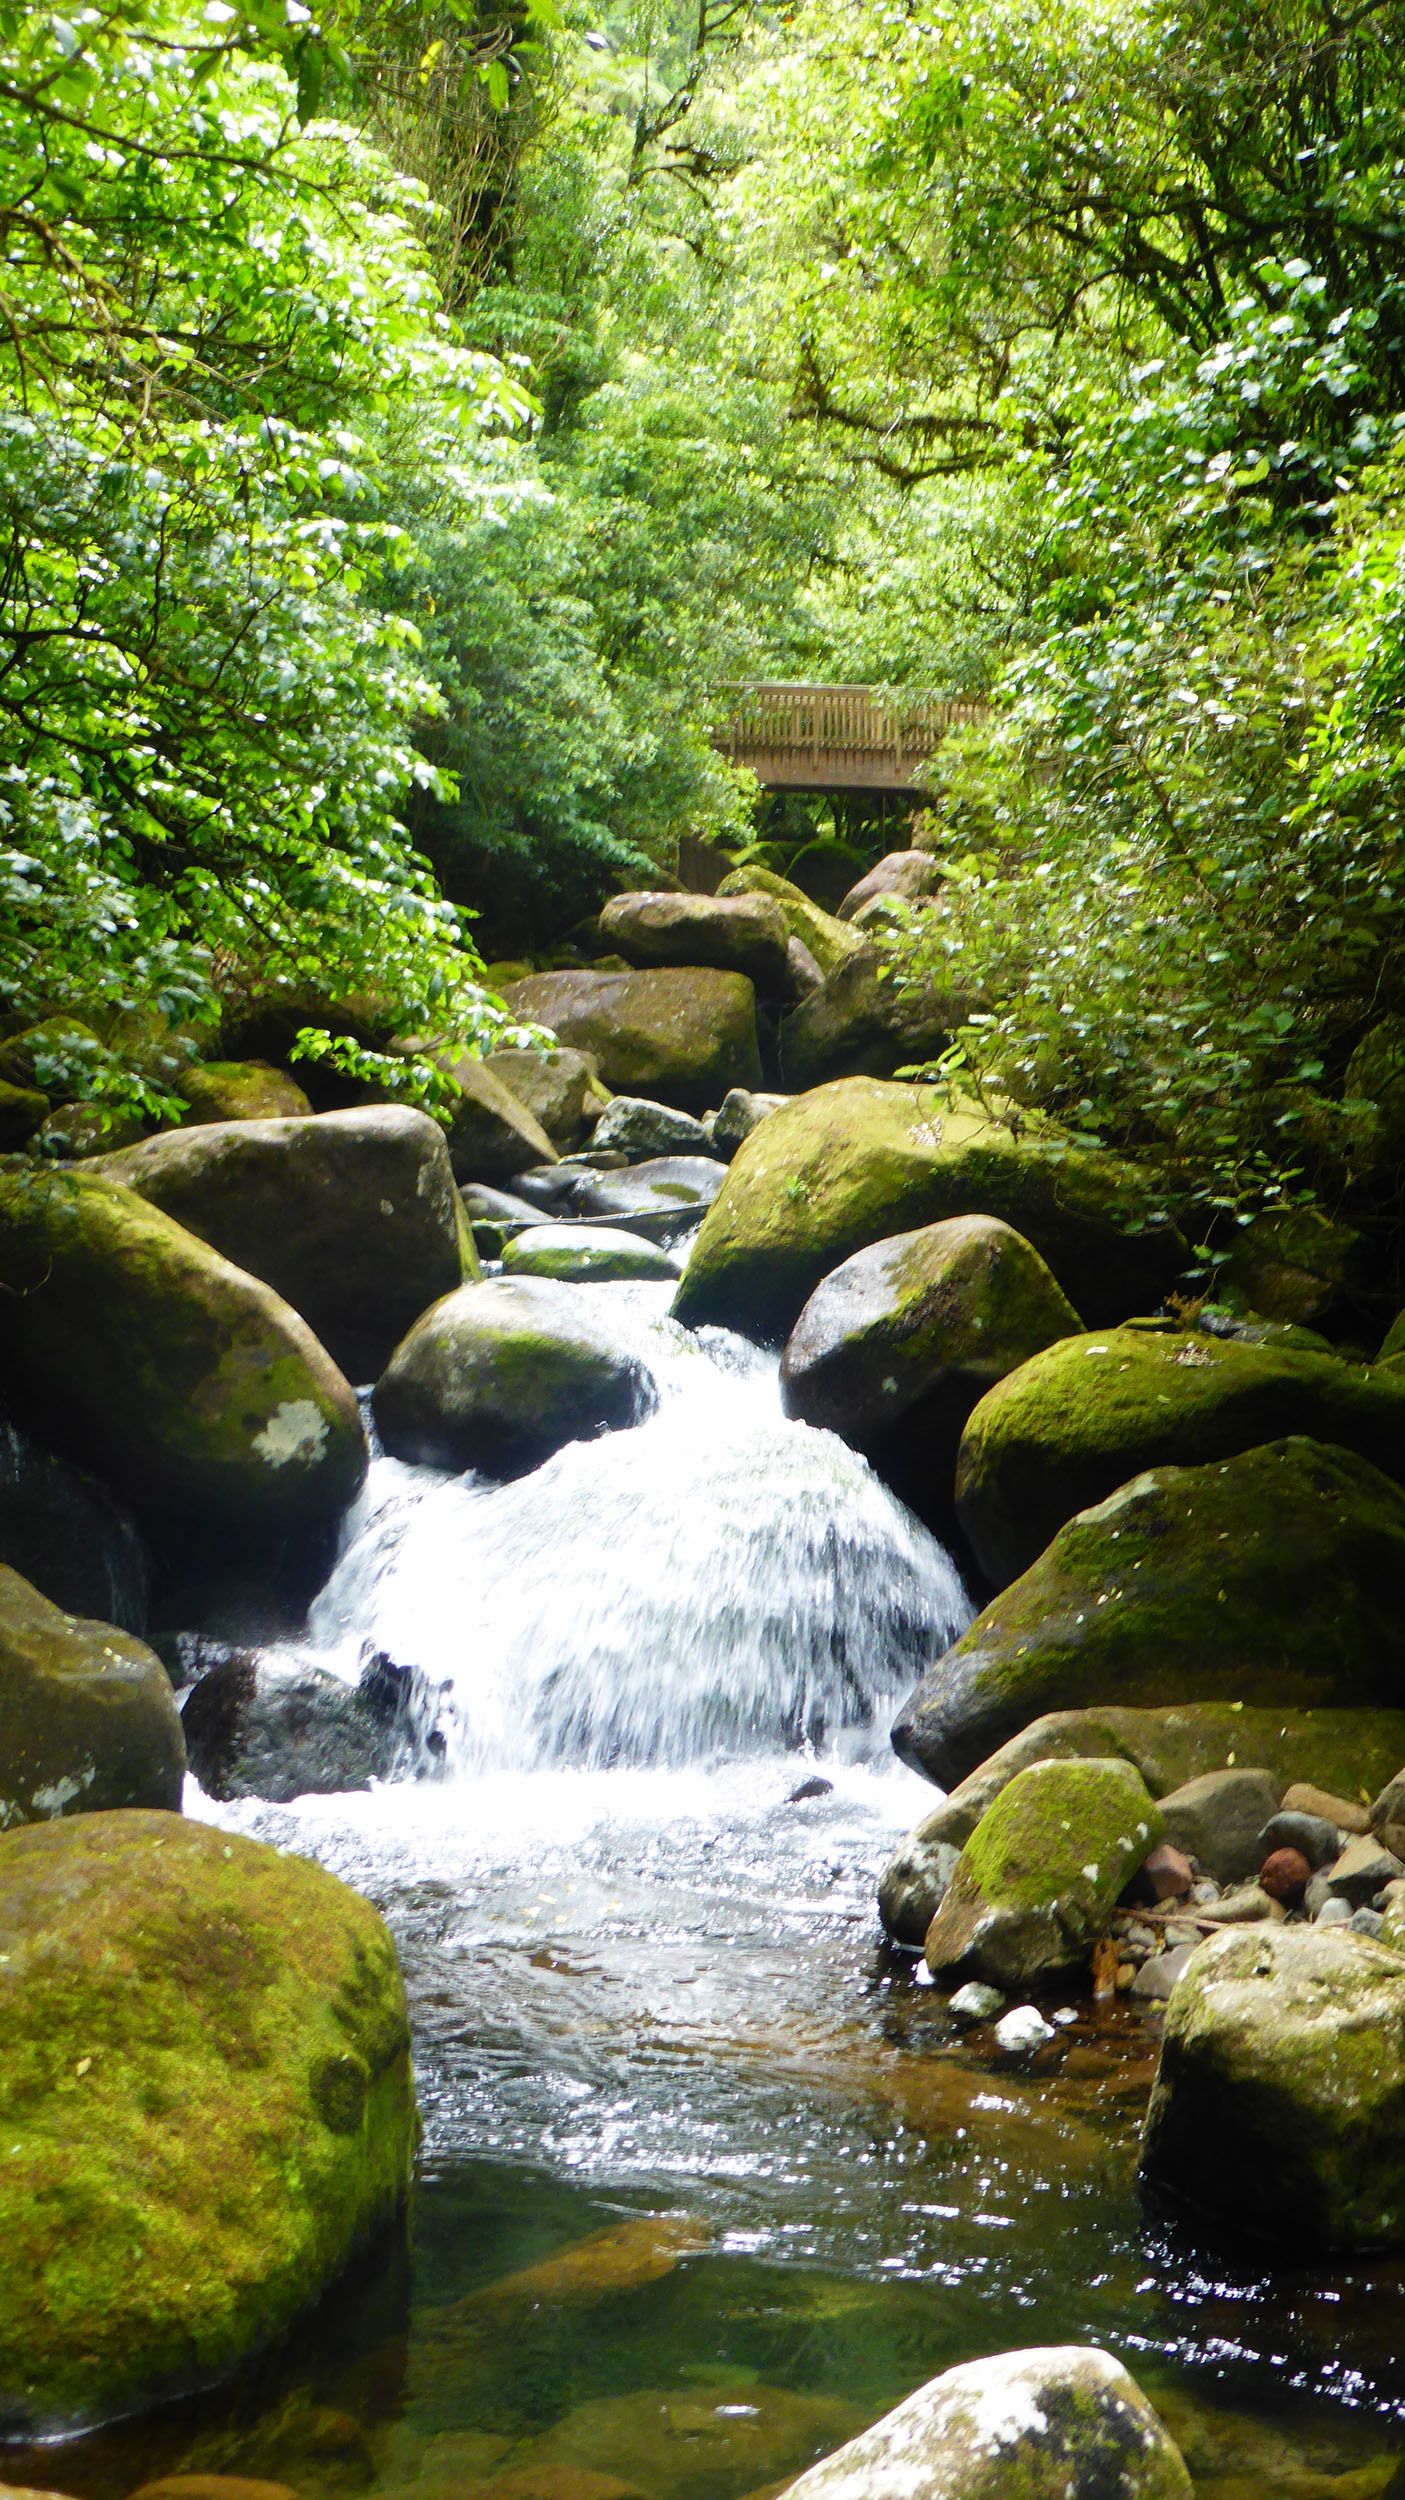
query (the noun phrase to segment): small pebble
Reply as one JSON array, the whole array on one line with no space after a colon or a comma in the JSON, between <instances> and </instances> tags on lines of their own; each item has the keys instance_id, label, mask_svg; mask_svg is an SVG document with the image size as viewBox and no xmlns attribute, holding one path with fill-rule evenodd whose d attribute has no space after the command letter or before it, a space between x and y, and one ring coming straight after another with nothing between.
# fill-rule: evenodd
<instances>
[{"instance_id":1,"label":"small pebble","mask_svg":"<svg viewBox=\"0 0 1405 2500\"><path fill-rule=\"evenodd\" d=\"M920 1987L931 1987L935 1985L934 1976L924 1958L919 1958L913 1972L914 1983Z\"/></svg>"},{"instance_id":2,"label":"small pebble","mask_svg":"<svg viewBox=\"0 0 1405 2500\"><path fill-rule=\"evenodd\" d=\"M1136 1976L1136 1970L1133 1964L1124 1962L1118 1966L1115 1983L1117 1992L1125 1994L1131 1990Z\"/></svg>"},{"instance_id":3,"label":"small pebble","mask_svg":"<svg viewBox=\"0 0 1405 2500\"><path fill-rule=\"evenodd\" d=\"M996 2014L1005 2002L1004 1995L999 1989L981 1982L971 1981L959 1988L948 2001L948 2011L960 2022L984 2022Z\"/></svg>"},{"instance_id":4,"label":"small pebble","mask_svg":"<svg viewBox=\"0 0 1405 2500\"><path fill-rule=\"evenodd\" d=\"M994 2038L1000 2048L1010 2054L1027 2053L1044 2045L1055 2037L1054 2029L1031 2004L1011 2008L995 2025Z\"/></svg>"},{"instance_id":5,"label":"small pebble","mask_svg":"<svg viewBox=\"0 0 1405 2500\"><path fill-rule=\"evenodd\" d=\"M1385 1922L1382 1914L1368 1906L1356 1910L1351 1916L1349 1924L1352 1931L1368 1937L1379 1938L1384 1934Z\"/></svg>"},{"instance_id":6,"label":"small pebble","mask_svg":"<svg viewBox=\"0 0 1405 2500\"><path fill-rule=\"evenodd\" d=\"M1351 1924L1354 1916L1347 1900L1326 1895L1311 1914L1317 1924L1326 1926Z\"/></svg>"}]
</instances>

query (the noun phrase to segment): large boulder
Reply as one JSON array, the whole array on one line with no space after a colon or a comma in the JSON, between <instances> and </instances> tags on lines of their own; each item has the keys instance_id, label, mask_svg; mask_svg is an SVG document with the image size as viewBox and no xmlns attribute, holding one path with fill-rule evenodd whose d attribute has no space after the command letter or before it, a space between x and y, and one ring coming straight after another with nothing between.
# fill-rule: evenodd
<instances>
[{"instance_id":1,"label":"large boulder","mask_svg":"<svg viewBox=\"0 0 1405 2500\"><path fill-rule=\"evenodd\" d=\"M515 1018L551 1029L561 1041L594 1055L605 1083L613 1092L654 1097L689 1111L711 1108L733 1087L756 1087L761 1079L753 984L739 973L693 968L634 971L562 971L533 976L510 986L505 997Z\"/></svg>"},{"instance_id":2,"label":"large boulder","mask_svg":"<svg viewBox=\"0 0 1405 2500\"><path fill-rule=\"evenodd\" d=\"M976 1215L948 1220L871 1245L834 1269L812 1293L786 1343L780 1372L785 1412L818 1428L833 1430L863 1452L925 1518L950 1514L957 1451L966 1419L989 1387L1040 1349L1080 1329L1079 1317L1037 1251L997 1218Z\"/></svg>"},{"instance_id":3,"label":"large boulder","mask_svg":"<svg viewBox=\"0 0 1405 2500\"><path fill-rule=\"evenodd\" d=\"M1363 1369L1334 1357L1188 1332L1120 1329L1069 1338L1036 1356L993 1388L973 1411L962 1440L957 1471L957 1513L982 1570L997 1587L1029 1568L1064 1523L1149 1468L1203 1465L1294 1434L1353 1450L1393 1476L1405 1479L1405 1380L1394 1372Z\"/></svg>"},{"instance_id":4,"label":"large boulder","mask_svg":"<svg viewBox=\"0 0 1405 2500\"><path fill-rule=\"evenodd\" d=\"M558 1149L545 1125L516 1089L489 1062L466 1051L444 1050L431 1054L456 1089L447 1127L449 1155L456 1180L508 1180L527 1169L553 1163Z\"/></svg>"},{"instance_id":5,"label":"large boulder","mask_svg":"<svg viewBox=\"0 0 1405 2500\"><path fill-rule=\"evenodd\" d=\"M373 1393L376 1420L387 1450L406 1461L509 1477L538 1465L567 1442L638 1423L657 1402L653 1377L638 1357L619 1347L589 1315L576 1288L553 1279L502 1277L462 1287L426 1312L397 1349Z\"/></svg>"},{"instance_id":6,"label":"large boulder","mask_svg":"<svg viewBox=\"0 0 1405 2500\"><path fill-rule=\"evenodd\" d=\"M594 1061L585 1053L565 1047L548 1048L506 1048L492 1052L484 1063L489 1074L505 1085L545 1133L553 1147L562 1153L572 1151L591 1132L609 1098L599 1081Z\"/></svg>"},{"instance_id":7,"label":"large boulder","mask_svg":"<svg viewBox=\"0 0 1405 2500\"><path fill-rule=\"evenodd\" d=\"M0 1836L0 2121L5 2151L0 2177L0 2436L50 2434L140 2408L222 2378L310 2310L352 2257L399 2213L408 2187L417 2133L403 1988L390 1935L372 1906L310 1861L166 1813L128 1812L77 1817Z\"/></svg>"},{"instance_id":8,"label":"large boulder","mask_svg":"<svg viewBox=\"0 0 1405 2500\"><path fill-rule=\"evenodd\" d=\"M965 1969L1004 1988L1024 1988L1081 1960L1100 1935L1129 1878L1162 1836L1162 1817L1139 1774L1124 1759L1049 1760L1022 1771L998 1794L963 1847L924 1940L925 1958L933 1974Z\"/></svg>"},{"instance_id":9,"label":"large boulder","mask_svg":"<svg viewBox=\"0 0 1405 2500\"><path fill-rule=\"evenodd\" d=\"M641 1098L616 1095L602 1113L593 1138L592 1152L622 1154L630 1164L677 1156L706 1158L711 1152L708 1130L693 1115Z\"/></svg>"},{"instance_id":10,"label":"large boulder","mask_svg":"<svg viewBox=\"0 0 1405 2500\"><path fill-rule=\"evenodd\" d=\"M107 1486L53 1454L11 1422L0 1417L0 1562L34 1583L45 1597L71 1614L86 1616L141 1634L148 1618L148 1563L134 1520Z\"/></svg>"},{"instance_id":11,"label":"large boulder","mask_svg":"<svg viewBox=\"0 0 1405 2500\"><path fill-rule=\"evenodd\" d=\"M186 1754L169 1677L159 1659L140 1640L108 1623L77 1618L58 1609L12 1569L0 1567L0 1829L98 1809L140 1806L180 1809Z\"/></svg>"},{"instance_id":12,"label":"large boulder","mask_svg":"<svg viewBox=\"0 0 1405 2500\"><path fill-rule=\"evenodd\" d=\"M1120 2363L1094 2346L1021 2349L959 2365L921 2387L890 2413L790 2484L786 2500L1191 2500L1192 2484L1181 2455L1142 2392Z\"/></svg>"},{"instance_id":13,"label":"large boulder","mask_svg":"<svg viewBox=\"0 0 1405 2500\"><path fill-rule=\"evenodd\" d=\"M303 1089L285 1072L263 1061L200 1062L185 1069L179 1077L179 1091L188 1106L181 1125L192 1126L213 1122L311 1116L312 1104Z\"/></svg>"},{"instance_id":14,"label":"large boulder","mask_svg":"<svg viewBox=\"0 0 1405 2500\"><path fill-rule=\"evenodd\" d=\"M704 967L744 974L762 991L783 992L789 987L787 956L789 932L783 910L774 898L760 894L717 897L685 893L633 892L613 896L600 911L599 927L604 946L637 966Z\"/></svg>"},{"instance_id":15,"label":"large boulder","mask_svg":"<svg viewBox=\"0 0 1405 2500\"><path fill-rule=\"evenodd\" d=\"M214 1659L189 1692L180 1712L190 1769L208 1795L218 1800L254 1798L279 1804L303 1795L344 1793L389 1778L415 1747L410 1711L416 1680L412 1670L396 1670L385 1657L376 1657L354 1685L313 1659L290 1652L234 1650Z\"/></svg>"},{"instance_id":16,"label":"large boulder","mask_svg":"<svg viewBox=\"0 0 1405 2500\"><path fill-rule=\"evenodd\" d=\"M1405 2243L1405 1956L1343 1926L1255 1927L1215 1938L1197 1950L1172 1990L1143 2144L1143 2177L1210 2220L1218 2233L1249 2233L1285 2247L1296 2260L1326 2249L1367 2249Z\"/></svg>"},{"instance_id":17,"label":"large boulder","mask_svg":"<svg viewBox=\"0 0 1405 2500\"><path fill-rule=\"evenodd\" d=\"M1158 1802L1198 1779L1238 1765L1263 1765L1274 1781L1277 1802L1292 1783L1318 1779L1347 1798L1372 1795L1377 1779L1386 1777L1405 1736L1405 1710L1290 1710L1219 1703L1166 1707L1060 1711L1041 1717L978 1765L899 1843L879 1883L879 1908L887 1932L906 1944L920 1947L956 1859L991 1802L1018 1772L1039 1761L1112 1756L1131 1762Z\"/></svg>"},{"instance_id":18,"label":"large boulder","mask_svg":"<svg viewBox=\"0 0 1405 2500\"><path fill-rule=\"evenodd\" d=\"M293 1305L352 1379L371 1378L411 1323L425 1307L478 1269L442 1133L427 1115L404 1106L376 1106L303 1118L228 1122L169 1133L103 1159L102 1171L169 1215Z\"/></svg>"},{"instance_id":19,"label":"large boulder","mask_svg":"<svg viewBox=\"0 0 1405 2500\"><path fill-rule=\"evenodd\" d=\"M724 1167L711 1156L673 1154L650 1159L619 1172L583 1171L570 1197L573 1212L615 1221L654 1237L669 1239L686 1233L699 1224L723 1186Z\"/></svg>"},{"instance_id":20,"label":"large boulder","mask_svg":"<svg viewBox=\"0 0 1405 2500\"><path fill-rule=\"evenodd\" d=\"M908 849L886 854L846 894L837 907L836 916L844 922L858 920L871 904L878 902L916 902L932 896L944 881L946 872L941 861L926 851Z\"/></svg>"},{"instance_id":21,"label":"large boulder","mask_svg":"<svg viewBox=\"0 0 1405 2500\"><path fill-rule=\"evenodd\" d=\"M1181 1238L1163 1225L1129 1230L1140 1184L1114 1157L1075 1149L1053 1133L1019 1135L974 1104L950 1107L941 1089L856 1077L823 1086L776 1109L742 1144L701 1232L675 1310L686 1323L719 1322L769 1340L785 1336L819 1281L855 1252L889 1236L943 1219L976 1214L998 1217L1030 1241L1083 1312L1096 1321L1125 1314L1159 1297L1185 1257Z\"/></svg>"},{"instance_id":22,"label":"large boulder","mask_svg":"<svg viewBox=\"0 0 1405 2500\"><path fill-rule=\"evenodd\" d=\"M145 1517L268 1538L332 1524L356 1492L366 1469L365 1439L353 1391L301 1317L273 1292L131 1189L84 1175L23 1172L0 1177L0 1346L17 1385L69 1451L118 1484Z\"/></svg>"},{"instance_id":23,"label":"large boulder","mask_svg":"<svg viewBox=\"0 0 1405 2500\"><path fill-rule=\"evenodd\" d=\"M851 928L782 876L754 864L730 871L718 889L720 897L759 895L771 898L780 906L791 939L803 948L822 977L852 954L865 948L862 934Z\"/></svg>"},{"instance_id":24,"label":"large boulder","mask_svg":"<svg viewBox=\"0 0 1405 2500\"><path fill-rule=\"evenodd\" d=\"M971 1001L962 994L924 989L902 990L889 977L886 959L874 945L864 943L845 956L781 1022L778 1047L780 1074L786 1086L802 1088L853 1075L889 1076L899 1067L932 1059L948 1046L953 1030L966 1019Z\"/></svg>"},{"instance_id":25,"label":"large boulder","mask_svg":"<svg viewBox=\"0 0 1405 2500\"><path fill-rule=\"evenodd\" d=\"M1034 1565L995 1599L923 1679L895 1722L892 1741L902 1757L948 1787L1028 1723L1055 1709L1216 1701L1290 1707L1405 1706L1405 1623L1398 1596L1405 1579L1405 1492L1352 1452L1298 1437L1204 1467L1151 1469L1066 1524Z\"/></svg>"}]
</instances>

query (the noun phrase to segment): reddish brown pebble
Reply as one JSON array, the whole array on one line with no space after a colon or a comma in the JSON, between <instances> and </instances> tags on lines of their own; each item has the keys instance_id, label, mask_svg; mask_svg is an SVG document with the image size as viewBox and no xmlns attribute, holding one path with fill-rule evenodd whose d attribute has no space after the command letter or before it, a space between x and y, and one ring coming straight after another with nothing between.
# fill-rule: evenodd
<instances>
[{"instance_id":1,"label":"reddish brown pebble","mask_svg":"<svg viewBox=\"0 0 1405 2500\"><path fill-rule=\"evenodd\" d=\"M1123 1896L1124 1900L1142 1904L1155 1904L1188 1896L1194 1881L1194 1871L1187 1857L1170 1843L1162 1841L1152 1849L1130 1881Z\"/></svg>"},{"instance_id":2,"label":"reddish brown pebble","mask_svg":"<svg viewBox=\"0 0 1405 2500\"><path fill-rule=\"evenodd\" d=\"M1260 1887L1270 1898L1290 1907L1298 1906L1301 1902L1312 1872L1309 1862L1302 1852L1292 1848L1280 1848L1271 1853L1260 1870L1258 1879Z\"/></svg>"}]
</instances>

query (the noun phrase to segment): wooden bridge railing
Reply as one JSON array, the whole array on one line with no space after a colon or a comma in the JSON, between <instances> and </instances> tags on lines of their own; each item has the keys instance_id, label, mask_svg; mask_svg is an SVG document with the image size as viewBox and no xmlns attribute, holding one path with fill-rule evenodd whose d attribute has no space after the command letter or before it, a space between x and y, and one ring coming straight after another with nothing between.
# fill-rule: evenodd
<instances>
[{"instance_id":1,"label":"wooden bridge railing","mask_svg":"<svg viewBox=\"0 0 1405 2500\"><path fill-rule=\"evenodd\" d=\"M722 754L753 771L765 786L781 789L842 789L920 792L920 769L946 734L980 717L985 707L977 700L918 696L902 702L885 701L867 687L768 683L734 688L719 699L714 739Z\"/></svg>"}]
</instances>

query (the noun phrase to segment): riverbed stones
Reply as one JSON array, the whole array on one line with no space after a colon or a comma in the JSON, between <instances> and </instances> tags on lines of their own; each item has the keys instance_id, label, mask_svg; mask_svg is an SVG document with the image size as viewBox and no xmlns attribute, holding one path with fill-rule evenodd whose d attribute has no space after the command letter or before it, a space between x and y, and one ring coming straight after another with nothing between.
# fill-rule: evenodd
<instances>
[{"instance_id":1,"label":"riverbed stones","mask_svg":"<svg viewBox=\"0 0 1405 2500\"><path fill-rule=\"evenodd\" d=\"M311 1862L170 1814L129 1812L81 1816L0 1836L0 2125L6 2156L0 2170L0 2433L53 2433L220 2380L312 2307L351 2258L397 2215L407 2191L417 2133L404 1994L390 1933L369 1904Z\"/></svg>"},{"instance_id":2,"label":"riverbed stones","mask_svg":"<svg viewBox=\"0 0 1405 2500\"><path fill-rule=\"evenodd\" d=\"M788 986L787 959L788 929L784 913L775 898L760 893L710 896L684 893L632 892L613 896L601 909L599 925L603 944L637 966L704 967L745 975L762 991L783 992Z\"/></svg>"},{"instance_id":3,"label":"riverbed stones","mask_svg":"<svg viewBox=\"0 0 1405 2500\"><path fill-rule=\"evenodd\" d=\"M941 1089L855 1077L799 1095L769 1116L739 1149L701 1232L675 1314L689 1324L720 1322L762 1339L783 1339L821 1278L870 1244L936 1221L976 1214L998 1217L1031 1242L1087 1317L1099 1319L1130 1311L1166 1286L1184 1255L1178 1237L1161 1228L1129 1229L1141 1184L1113 1158L1014 1133L976 1105L949 1106Z\"/></svg>"},{"instance_id":4,"label":"riverbed stones","mask_svg":"<svg viewBox=\"0 0 1405 2500\"><path fill-rule=\"evenodd\" d=\"M295 1119L229 1121L171 1133L105 1158L102 1169L264 1283L300 1313L351 1379L372 1378L404 1331L427 1305L477 1270L442 1131L426 1114L408 1107L384 1105Z\"/></svg>"},{"instance_id":5,"label":"riverbed stones","mask_svg":"<svg viewBox=\"0 0 1405 2500\"><path fill-rule=\"evenodd\" d=\"M253 1060L196 1063L181 1071L177 1087L187 1106L182 1122L183 1127L236 1120L311 1116L313 1106L302 1088L288 1074L266 1062Z\"/></svg>"},{"instance_id":6,"label":"riverbed stones","mask_svg":"<svg viewBox=\"0 0 1405 2500\"><path fill-rule=\"evenodd\" d=\"M538 1465L567 1442L634 1425L654 1410L657 1394L652 1375L639 1357L618 1346L589 1315L575 1287L541 1276L507 1276L464 1286L426 1311L399 1346L372 1394L377 1425L390 1454L415 1463L511 1477Z\"/></svg>"},{"instance_id":7,"label":"riverbed stones","mask_svg":"<svg viewBox=\"0 0 1405 2500\"><path fill-rule=\"evenodd\" d=\"M1017 1775L994 1801L965 1845L924 1940L925 1959L933 1973L961 1969L1009 1990L1077 1963L1094 1944L1131 1875L1163 1834L1160 1813L1139 1775L1123 1760L1043 1762Z\"/></svg>"},{"instance_id":8,"label":"riverbed stones","mask_svg":"<svg viewBox=\"0 0 1405 2500\"><path fill-rule=\"evenodd\" d=\"M762 1120L781 1107L791 1098L787 1094L749 1091L743 1088L733 1088L726 1095L711 1121L710 1140L713 1151L729 1161Z\"/></svg>"},{"instance_id":9,"label":"riverbed stones","mask_svg":"<svg viewBox=\"0 0 1405 2500\"><path fill-rule=\"evenodd\" d=\"M1352 1451L1292 1438L1208 1467L1155 1467L1065 1524L1033 1566L1000 1593L922 1681L894 1723L893 1742L902 1757L947 1786L1020 1728L1056 1707L1220 1701L1299 1707L1397 1706L1405 1697L1405 1627L1397 1600L1405 1567L1405 1491Z\"/></svg>"},{"instance_id":10,"label":"riverbed stones","mask_svg":"<svg viewBox=\"0 0 1405 2500\"><path fill-rule=\"evenodd\" d=\"M1135 2382L1117 2361L1094 2346L1031 2348L962 2364L939 2376L791 2485L789 2500L1166 2500L1191 2500L1192 2485L1180 2453Z\"/></svg>"},{"instance_id":11,"label":"riverbed stones","mask_svg":"<svg viewBox=\"0 0 1405 2500\"><path fill-rule=\"evenodd\" d=\"M703 1219L723 1184L724 1167L708 1155L671 1155L648 1159L616 1172L582 1171L571 1192L569 1204L576 1214L618 1222L653 1239L669 1241L691 1232Z\"/></svg>"},{"instance_id":12,"label":"riverbed stones","mask_svg":"<svg viewBox=\"0 0 1405 2500\"><path fill-rule=\"evenodd\" d=\"M570 970L536 975L510 986L505 997L514 1017L549 1028L560 1041L592 1054L612 1092L655 1098L697 1114L716 1105L731 1087L755 1088L762 1081L753 984L742 974L702 968L611 972Z\"/></svg>"},{"instance_id":13,"label":"riverbed stones","mask_svg":"<svg viewBox=\"0 0 1405 2500\"><path fill-rule=\"evenodd\" d=\"M1331 2248L1362 2249L1400 2244L1405 2227L1405 1957L1345 1927L1260 1926L1214 1938L1197 1951L1171 1996L1144 2138L1144 2177L1225 2229L1251 2233L1302 2254Z\"/></svg>"},{"instance_id":14,"label":"riverbed stones","mask_svg":"<svg viewBox=\"0 0 1405 2500\"><path fill-rule=\"evenodd\" d=\"M0 1177L0 1344L18 1385L73 1454L119 1485L143 1516L263 1539L333 1522L358 1489L367 1464L365 1439L353 1391L300 1316L274 1293L134 1191L88 1175L24 1172Z\"/></svg>"},{"instance_id":15,"label":"riverbed stones","mask_svg":"<svg viewBox=\"0 0 1405 2500\"><path fill-rule=\"evenodd\" d=\"M780 1370L784 1411L818 1428L834 1430L869 1457L923 1516L950 1510L957 1450L967 1417L989 1387L1036 1352L1081 1328L1080 1319L1038 1253L1021 1236L996 1218L974 1215L941 1222L873 1244L845 1261L815 1287L787 1341Z\"/></svg>"},{"instance_id":16,"label":"riverbed stones","mask_svg":"<svg viewBox=\"0 0 1405 2500\"><path fill-rule=\"evenodd\" d=\"M180 1810L186 1750L169 1678L159 1659L140 1640L110 1624L75 1617L54 1606L17 1572L0 1566L0 1830L87 1811L137 1806Z\"/></svg>"},{"instance_id":17,"label":"riverbed stones","mask_svg":"<svg viewBox=\"0 0 1405 2500\"><path fill-rule=\"evenodd\" d=\"M635 1280L675 1282L680 1268L670 1252L640 1236L615 1226L559 1222L515 1232L503 1244L501 1256L504 1274L540 1276L575 1282Z\"/></svg>"},{"instance_id":18,"label":"riverbed stones","mask_svg":"<svg viewBox=\"0 0 1405 2500\"><path fill-rule=\"evenodd\" d=\"M1281 1784L1269 1770L1245 1765L1205 1773L1170 1792L1161 1801L1168 1835L1219 1883L1236 1884L1257 1873L1266 1853L1263 1832L1276 1811Z\"/></svg>"},{"instance_id":19,"label":"riverbed stones","mask_svg":"<svg viewBox=\"0 0 1405 2500\"><path fill-rule=\"evenodd\" d=\"M982 1569L998 1587L1027 1569L1072 1514L1100 1502L1145 1469L1202 1465L1290 1435L1303 1435L1353 1451L1396 1478L1405 1478L1405 1378L1330 1357L1176 1331L1162 1334L1124 1327L1068 1338L1034 1357L994 1387L973 1411L962 1440L957 1477L957 1513Z\"/></svg>"},{"instance_id":20,"label":"riverbed stones","mask_svg":"<svg viewBox=\"0 0 1405 2500\"><path fill-rule=\"evenodd\" d=\"M707 1128L692 1115L643 1098L616 1095L602 1113L594 1134L595 1149L620 1152L630 1164L671 1157L707 1157L712 1146Z\"/></svg>"},{"instance_id":21,"label":"riverbed stones","mask_svg":"<svg viewBox=\"0 0 1405 2500\"><path fill-rule=\"evenodd\" d=\"M483 1063L491 1076L505 1085L538 1124L557 1152L568 1153L589 1136L609 1099L598 1078L595 1062L588 1054L565 1047L548 1048L511 1048L492 1052Z\"/></svg>"}]
</instances>

